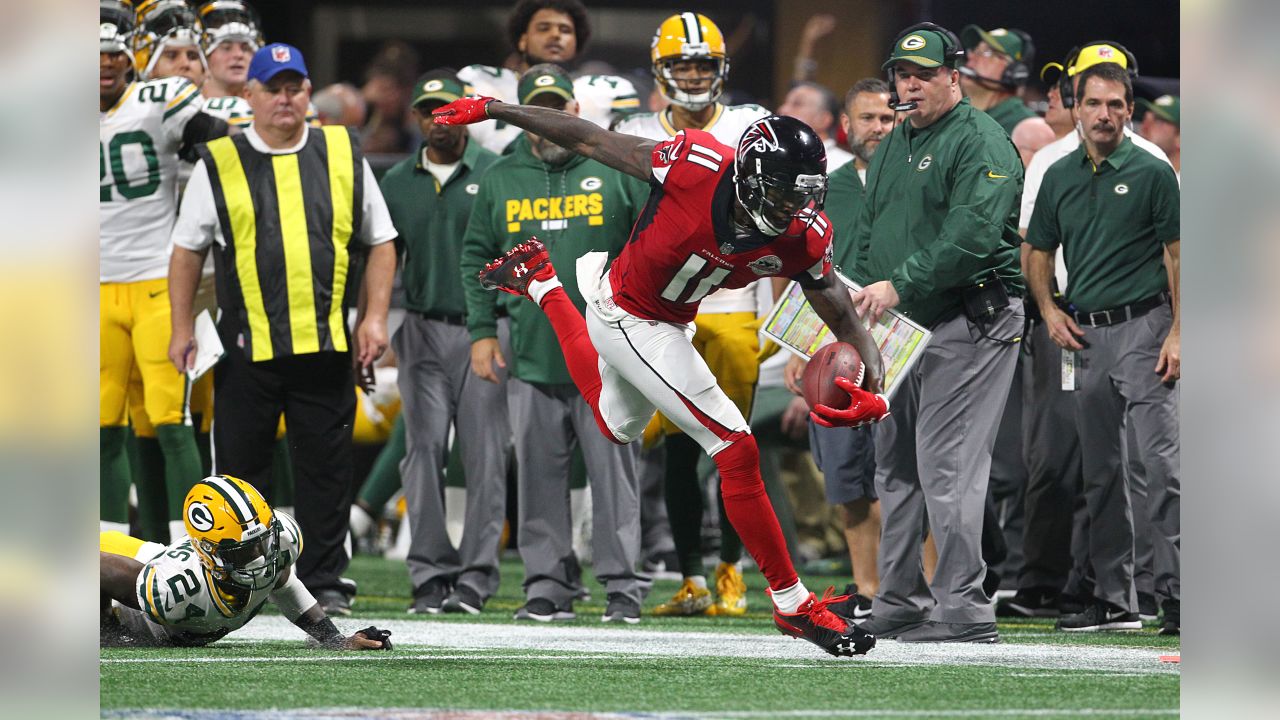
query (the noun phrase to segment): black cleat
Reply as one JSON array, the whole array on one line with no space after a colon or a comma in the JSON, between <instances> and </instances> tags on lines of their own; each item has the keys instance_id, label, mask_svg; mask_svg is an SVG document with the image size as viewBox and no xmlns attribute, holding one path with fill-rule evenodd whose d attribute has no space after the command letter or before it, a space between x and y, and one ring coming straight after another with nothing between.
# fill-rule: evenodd
<instances>
[{"instance_id":1,"label":"black cleat","mask_svg":"<svg viewBox=\"0 0 1280 720\"><path fill-rule=\"evenodd\" d=\"M833 656L849 656L865 654L876 645L875 637L830 611L827 605L846 601L848 596L832 596L833 588L828 588L821 600L811 593L808 599L802 603L795 613L783 613L775 607L773 616L776 627L784 634L812 642Z\"/></svg>"}]
</instances>

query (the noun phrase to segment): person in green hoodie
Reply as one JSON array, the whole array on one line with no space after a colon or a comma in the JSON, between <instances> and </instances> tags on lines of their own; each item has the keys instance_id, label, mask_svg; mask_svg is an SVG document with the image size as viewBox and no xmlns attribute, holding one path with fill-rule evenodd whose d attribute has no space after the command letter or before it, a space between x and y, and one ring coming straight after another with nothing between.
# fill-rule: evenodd
<instances>
[{"instance_id":1,"label":"person in green hoodie","mask_svg":"<svg viewBox=\"0 0 1280 720\"><path fill-rule=\"evenodd\" d=\"M459 128L435 124L431 111L469 93L452 69L440 68L424 74L414 85L412 106L425 138L419 150L387 171L381 186L404 249L403 283L407 313L392 342L398 361L406 443L406 455L401 465L411 537L407 563L415 599L409 611L432 614L450 610L478 613L498 587L498 548L505 516L508 430L504 383L483 382L470 373L470 337L466 328L463 286L457 272L462 238L486 170L498 159ZM446 531L442 487L451 424L465 440L461 448L468 486L466 524L459 548L454 548Z\"/></svg>"},{"instance_id":2,"label":"person in green hoodie","mask_svg":"<svg viewBox=\"0 0 1280 720\"><path fill-rule=\"evenodd\" d=\"M867 283L854 299L860 314L875 320L891 308L933 331L931 341L893 399L893 414L881 424L876 433L876 489L881 501L880 587L864 629L874 635L918 642L995 642L998 638L992 601L982 586L985 571L980 542L993 443L1015 369L1018 342L1024 320L1016 217L1024 172L1015 147L1000 124L961 97L958 67L964 52L954 34L934 24L921 24L898 35L887 63L905 120L882 141L868 168L864 205L854 233L856 278ZM930 586L921 570L921 540L927 517L940 557Z\"/></svg>"},{"instance_id":3,"label":"person in green hoodie","mask_svg":"<svg viewBox=\"0 0 1280 720\"><path fill-rule=\"evenodd\" d=\"M593 563L596 576L606 586L607 606L603 621L637 622L650 581L634 571L640 554L640 511L635 447L612 444L598 432L592 410L573 384L552 326L537 306L506 295L501 299L480 287L478 275L488 262L533 235L542 240L565 275L571 299L581 310L586 306L573 279L576 258L592 251L620 252L649 193L646 184L527 132L514 141L514 150L492 166L477 195L463 243L461 275L465 290L473 372L484 380L495 381L501 368L509 371L507 394L517 465L519 548L525 569L526 604L515 614L516 619L545 621L573 619L576 561L572 552L568 485L574 445L581 448L593 490ZM539 64L526 71L517 86L520 103L546 106L577 114L572 81L558 65ZM496 319L500 303L510 315L510 358L499 347Z\"/></svg>"}]
</instances>

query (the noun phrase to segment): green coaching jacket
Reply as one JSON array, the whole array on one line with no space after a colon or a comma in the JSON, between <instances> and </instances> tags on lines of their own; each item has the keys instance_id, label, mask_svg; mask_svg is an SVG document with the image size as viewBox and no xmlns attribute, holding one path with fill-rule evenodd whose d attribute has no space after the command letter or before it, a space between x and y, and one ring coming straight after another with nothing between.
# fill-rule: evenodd
<instances>
[{"instance_id":1,"label":"green coaching jacket","mask_svg":"<svg viewBox=\"0 0 1280 720\"><path fill-rule=\"evenodd\" d=\"M955 316L962 309L961 290L997 273L1013 296L1024 294L1019 258L1021 238L1017 230L1023 175L1021 160L1008 134L996 121L964 100L926 129L913 129L909 120L896 127L879 146L869 166L864 206L856 224L854 241L857 251L854 279L867 284L882 280L891 281L901 300L897 310L927 327Z\"/></svg>"},{"instance_id":2,"label":"green coaching jacket","mask_svg":"<svg viewBox=\"0 0 1280 720\"><path fill-rule=\"evenodd\" d=\"M463 243L460 275L466 298L468 327L473 341L496 336L496 303L503 302L511 317L512 358L508 358L510 374L528 383L567 384L572 382L554 331L543 312L527 299L481 288L477 276L486 264L532 236L546 244L553 264L566 292L580 311L586 306L576 282L576 259L590 251L606 251L614 258L628 241L633 224L649 195L649 185L577 154L560 167L550 167L534 156L527 136L521 135L513 144L513 151L490 166L477 195Z\"/></svg>"},{"instance_id":3,"label":"green coaching jacket","mask_svg":"<svg viewBox=\"0 0 1280 720\"><path fill-rule=\"evenodd\" d=\"M466 310L462 284L457 270L466 226L485 171L499 157L468 138L463 155L452 175L442 185L423 163L424 143L414 155L394 165L383 177L381 188L395 226L399 230L405 256L402 278L406 308L415 312L462 316Z\"/></svg>"}]
</instances>

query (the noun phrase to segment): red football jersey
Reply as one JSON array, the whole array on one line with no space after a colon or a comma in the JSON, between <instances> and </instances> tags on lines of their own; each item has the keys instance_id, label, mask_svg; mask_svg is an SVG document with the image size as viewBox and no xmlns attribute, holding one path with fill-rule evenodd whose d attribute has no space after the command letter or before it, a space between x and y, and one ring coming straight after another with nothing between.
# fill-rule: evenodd
<instances>
[{"instance_id":1,"label":"red football jersey","mask_svg":"<svg viewBox=\"0 0 1280 720\"><path fill-rule=\"evenodd\" d=\"M684 323L693 321L702 299L719 288L740 288L762 278L774 276L791 277L804 273L820 279L831 270L832 236L831 223L822 212L803 211L785 233L767 241L763 233L736 239L731 212L735 197L733 178L734 149L717 141L710 133L689 128L653 148L653 189L628 242L609 270L615 303L631 314L646 319Z\"/></svg>"}]
</instances>

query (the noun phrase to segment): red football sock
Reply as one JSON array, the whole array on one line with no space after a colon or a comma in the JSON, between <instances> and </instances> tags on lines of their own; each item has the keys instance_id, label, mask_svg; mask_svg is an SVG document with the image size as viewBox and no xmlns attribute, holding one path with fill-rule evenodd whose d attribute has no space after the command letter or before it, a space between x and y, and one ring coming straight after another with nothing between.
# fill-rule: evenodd
<instances>
[{"instance_id":1,"label":"red football sock","mask_svg":"<svg viewBox=\"0 0 1280 720\"><path fill-rule=\"evenodd\" d=\"M599 398L602 386L599 371L598 354L591 342L583 316L572 302L562 287L555 287L542 297L541 308L547 316L560 343L571 378L591 408L599 428L606 437L617 444L622 444L609 428L599 411Z\"/></svg>"},{"instance_id":2,"label":"red football sock","mask_svg":"<svg viewBox=\"0 0 1280 720\"><path fill-rule=\"evenodd\" d=\"M712 457L720 473L722 498L728 519L741 538L743 545L756 561L772 589L783 589L796 584L798 577L789 556L781 529L766 492L760 472L758 447L752 435L746 434Z\"/></svg>"}]
</instances>

